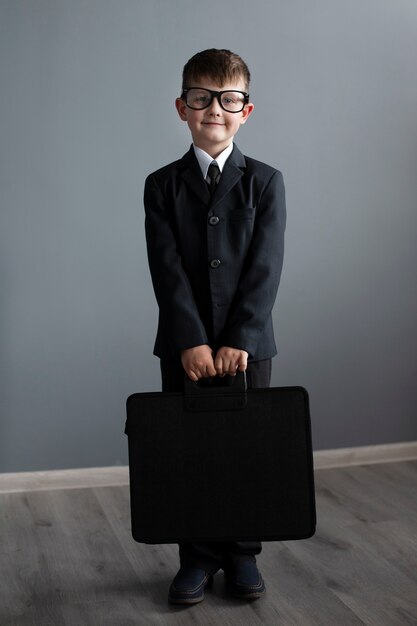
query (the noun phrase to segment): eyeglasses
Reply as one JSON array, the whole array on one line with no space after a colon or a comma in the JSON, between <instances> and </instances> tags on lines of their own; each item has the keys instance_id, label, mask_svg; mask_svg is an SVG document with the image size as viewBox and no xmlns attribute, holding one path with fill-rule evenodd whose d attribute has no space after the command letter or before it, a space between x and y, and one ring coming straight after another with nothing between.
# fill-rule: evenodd
<instances>
[{"instance_id":1,"label":"eyeglasses","mask_svg":"<svg viewBox=\"0 0 417 626\"><path fill-rule=\"evenodd\" d=\"M183 90L181 97L185 102L188 108L196 110L201 110L210 106L214 98L216 98L221 108L227 112L236 113L241 112L246 104L249 102L249 94L238 90L215 91L203 88L195 88L191 87Z\"/></svg>"}]
</instances>

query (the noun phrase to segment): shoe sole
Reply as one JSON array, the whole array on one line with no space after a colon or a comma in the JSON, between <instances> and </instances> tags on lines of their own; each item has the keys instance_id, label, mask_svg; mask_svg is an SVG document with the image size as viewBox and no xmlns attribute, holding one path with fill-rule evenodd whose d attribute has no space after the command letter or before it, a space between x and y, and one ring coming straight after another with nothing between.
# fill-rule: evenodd
<instances>
[{"instance_id":1,"label":"shoe sole","mask_svg":"<svg viewBox=\"0 0 417 626\"><path fill-rule=\"evenodd\" d=\"M168 600L170 604L179 605L190 605L199 603L203 601L205 597L203 593L202 597L195 598L189 599L183 599L173 598L169 596Z\"/></svg>"},{"instance_id":2,"label":"shoe sole","mask_svg":"<svg viewBox=\"0 0 417 626\"><path fill-rule=\"evenodd\" d=\"M230 595L236 598L244 600L249 600L256 599L260 598L265 595L266 589L264 584L262 581L262 586L259 584L258 589L254 588L251 591L250 588L245 590L243 588L240 592L237 585L232 582L228 582L227 585Z\"/></svg>"}]
</instances>

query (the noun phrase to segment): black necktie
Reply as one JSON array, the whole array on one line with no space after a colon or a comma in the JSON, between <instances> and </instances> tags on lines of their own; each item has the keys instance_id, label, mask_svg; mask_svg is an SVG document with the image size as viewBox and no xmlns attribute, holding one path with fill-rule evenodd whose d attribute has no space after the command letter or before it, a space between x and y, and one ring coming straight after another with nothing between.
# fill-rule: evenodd
<instances>
[{"instance_id":1,"label":"black necktie","mask_svg":"<svg viewBox=\"0 0 417 626\"><path fill-rule=\"evenodd\" d=\"M208 169L208 176L210 180L209 185L210 196L211 194L212 196L218 183L220 178L220 170L216 162L212 161Z\"/></svg>"}]
</instances>

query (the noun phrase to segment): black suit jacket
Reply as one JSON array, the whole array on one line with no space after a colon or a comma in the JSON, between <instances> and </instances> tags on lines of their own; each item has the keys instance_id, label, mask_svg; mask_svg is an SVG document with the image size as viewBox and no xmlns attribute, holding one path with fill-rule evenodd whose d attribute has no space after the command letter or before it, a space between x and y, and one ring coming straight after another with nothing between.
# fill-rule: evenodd
<instances>
[{"instance_id":1,"label":"black suit jacket","mask_svg":"<svg viewBox=\"0 0 417 626\"><path fill-rule=\"evenodd\" d=\"M223 169L219 183L212 199L192 147L181 159L160 169L147 177L145 184L144 199L146 217L145 224L149 263L154 288L159 307L159 321L154 353L161 358L175 357L184 349L207 343L215 350L222 346L230 346L245 350L253 360L271 358L276 352L271 313L276 296L282 268L286 217L284 184L281 172L265 164L243 155L235 145Z\"/></svg>"}]
</instances>

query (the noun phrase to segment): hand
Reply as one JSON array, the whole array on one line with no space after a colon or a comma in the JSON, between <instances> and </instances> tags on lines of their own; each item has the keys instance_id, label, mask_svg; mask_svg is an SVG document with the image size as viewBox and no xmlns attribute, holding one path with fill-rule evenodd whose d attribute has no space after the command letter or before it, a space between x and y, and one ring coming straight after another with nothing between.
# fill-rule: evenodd
<instances>
[{"instance_id":1,"label":"hand","mask_svg":"<svg viewBox=\"0 0 417 626\"><path fill-rule=\"evenodd\" d=\"M213 360L212 351L207 344L201 345L181 351L181 358L182 364L187 375L191 380L195 382L202 378L208 377L217 375Z\"/></svg>"},{"instance_id":2,"label":"hand","mask_svg":"<svg viewBox=\"0 0 417 626\"><path fill-rule=\"evenodd\" d=\"M218 375L222 377L227 374L235 376L237 371L245 371L247 368L248 352L238 349L224 346L217 352L214 365Z\"/></svg>"}]
</instances>

